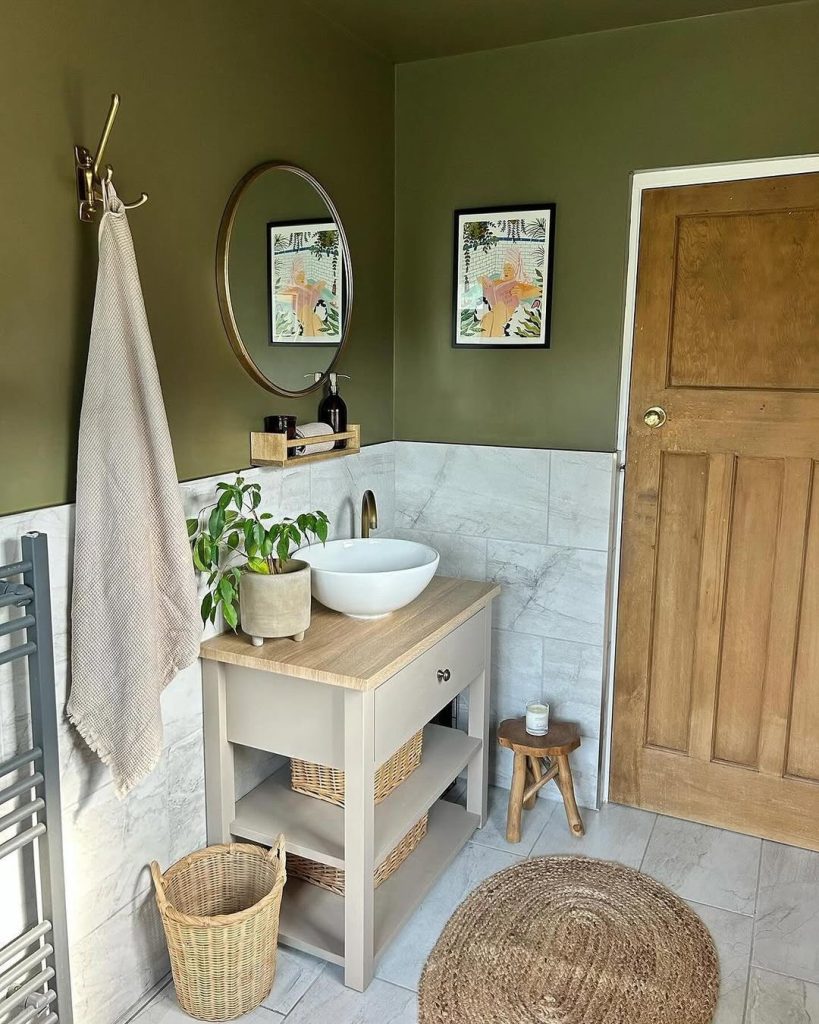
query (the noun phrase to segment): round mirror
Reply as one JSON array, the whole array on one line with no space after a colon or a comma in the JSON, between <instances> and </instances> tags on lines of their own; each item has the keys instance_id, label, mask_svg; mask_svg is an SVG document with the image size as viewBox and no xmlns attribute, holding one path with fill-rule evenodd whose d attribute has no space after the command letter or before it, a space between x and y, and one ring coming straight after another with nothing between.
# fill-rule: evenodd
<instances>
[{"instance_id":1,"label":"round mirror","mask_svg":"<svg viewBox=\"0 0 819 1024\"><path fill-rule=\"evenodd\" d=\"M321 184L301 167L269 161L250 170L231 192L220 226L217 253L217 285L221 315L232 348L249 375L265 388L280 395L295 396L314 390L319 384L312 375L328 373L338 358L348 334L353 294L352 268L344 230L334 204Z\"/></svg>"}]
</instances>

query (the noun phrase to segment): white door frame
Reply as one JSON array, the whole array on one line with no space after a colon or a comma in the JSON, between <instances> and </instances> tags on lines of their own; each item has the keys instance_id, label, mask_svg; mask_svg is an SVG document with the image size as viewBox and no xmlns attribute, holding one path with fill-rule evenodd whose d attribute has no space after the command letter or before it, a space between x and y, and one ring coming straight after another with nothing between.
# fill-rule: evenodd
<instances>
[{"instance_id":1,"label":"white door frame","mask_svg":"<svg viewBox=\"0 0 819 1024\"><path fill-rule=\"evenodd\" d=\"M611 761L612 726L617 627L617 611L622 535L623 491L635 310L637 269L642 193L647 189L815 172L819 171L819 154L680 167L633 172L630 179L631 195L628 234L628 254L618 406L617 447L617 469L614 495L613 538L608 600L609 615L608 630L610 651L604 687L603 738L601 745L600 800L605 803L608 799Z\"/></svg>"}]
</instances>

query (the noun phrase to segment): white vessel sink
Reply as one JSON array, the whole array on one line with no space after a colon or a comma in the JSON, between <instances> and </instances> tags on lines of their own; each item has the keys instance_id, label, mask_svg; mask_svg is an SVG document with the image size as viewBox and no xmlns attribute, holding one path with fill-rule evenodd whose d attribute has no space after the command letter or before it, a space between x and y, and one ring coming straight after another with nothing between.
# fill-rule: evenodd
<instances>
[{"instance_id":1,"label":"white vessel sink","mask_svg":"<svg viewBox=\"0 0 819 1024\"><path fill-rule=\"evenodd\" d=\"M378 619L408 604L423 592L435 574L439 563L439 553L427 545L405 540L370 538L332 541L301 548L293 555L311 564L312 595L324 605L353 618L364 619Z\"/></svg>"}]
</instances>

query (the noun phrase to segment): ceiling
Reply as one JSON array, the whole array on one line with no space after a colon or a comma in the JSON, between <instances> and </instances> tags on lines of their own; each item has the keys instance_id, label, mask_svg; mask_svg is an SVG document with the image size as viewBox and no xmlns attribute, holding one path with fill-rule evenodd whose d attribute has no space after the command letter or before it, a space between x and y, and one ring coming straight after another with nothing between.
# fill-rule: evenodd
<instances>
[{"instance_id":1,"label":"ceiling","mask_svg":"<svg viewBox=\"0 0 819 1024\"><path fill-rule=\"evenodd\" d=\"M793 0L311 0L312 6L338 25L346 29L373 50L397 63L496 48L571 35L787 3Z\"/></svg>"}]
</instances>

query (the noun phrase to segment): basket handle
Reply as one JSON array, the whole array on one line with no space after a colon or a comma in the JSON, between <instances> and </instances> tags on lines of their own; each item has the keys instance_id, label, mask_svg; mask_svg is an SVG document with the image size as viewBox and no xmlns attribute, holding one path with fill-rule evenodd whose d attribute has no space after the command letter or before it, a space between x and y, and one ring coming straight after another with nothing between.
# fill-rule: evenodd
<instances>
[{"instance_id":1,"label":"basket handle","mask_svg":"<svg viewBox=\"0 0 819 1024\"><path fill-rule=\"evenodd\" d=\"M278 859L281 863L283 870L286 866L286 859L285 836L282 832L278 837L275 844L269 850L267 855L269 860L273 860Z\"/></svg>"},{"instance_id":2,"label":"basket handle","mask_svg":"<svg viewBox=\"0 0 819 1024\"><path fill-rule=\"evenodd\" d=\"M157 861L152 861L150 865L150 870L156 893L157 901L160 907L164 907L167 902L164 887L161 870Z\"/></svg>"}]
</instances>

